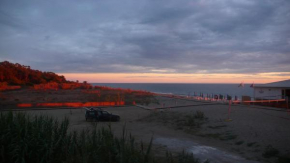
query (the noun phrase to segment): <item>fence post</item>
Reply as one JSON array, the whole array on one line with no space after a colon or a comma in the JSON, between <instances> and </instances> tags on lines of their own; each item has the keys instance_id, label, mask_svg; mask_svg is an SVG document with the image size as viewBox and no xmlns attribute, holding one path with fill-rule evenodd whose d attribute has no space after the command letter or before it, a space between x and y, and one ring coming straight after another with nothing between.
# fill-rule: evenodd
<instances>
[{"instance_id":1,"label":"fence post","mask_svg":"<svg viewBox=\"0 0 290 163\"><path fill-rule=\"evenodd\" d=\"M232 121L232 119L230 119L231 108L231 104L232 100L229 101L228 115L228 119L225 121Z\"/></svg>"},{"instance_id":2,"label":"fence post","mask_svg":"<svg viewBox=\"0 0 290 163\"><path fill-rule=\"evenodd\" d=\"M290 115L289 102L289 96L286 96L286 104L288 115Z\"/></svg>"}]
</instances>

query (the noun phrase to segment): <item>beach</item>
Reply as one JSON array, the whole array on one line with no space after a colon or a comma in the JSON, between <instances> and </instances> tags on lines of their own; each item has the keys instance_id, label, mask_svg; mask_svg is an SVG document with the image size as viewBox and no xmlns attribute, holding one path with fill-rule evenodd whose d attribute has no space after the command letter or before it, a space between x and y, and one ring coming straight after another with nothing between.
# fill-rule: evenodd
<instances>
[{"instance_id":1,"label":"beach","mask_svg":"<svg viewBox=\"0 0 290 163\"><path fill-rule=\"evenodd\" d=\"M91 129L96 123L98 127L104 126L105 127L111 126L113 132L118 136L122 135L123 128L125 127L127 136L130 134L140 141L148 143L153 136L153 154L162 156L167 150L176 153L182 151L191 152L201 159L207 158L213 162L218 162L219 160L223 162L275 162L278 156L268 158L262 155L270 147L279 151L279 156L289 155L290 147L286 144L290 144L290 127L289 129L290 115L284 110L267 107L243 105L232 105L230 115L229 114L229 108L228 104L207 102L182 99L175 99L158 96L159 104L150 104L147 106L139 106L108 107L102 108L121 117L121 121L117 122L86 122L84 115L85 111L83 108L67 108L63 109L39 108L42 110L30 110L22 109L27 113L34 115L47 115L56 117L60 119L67 117L70 119L70 130L76 130ZM202 120L196 120L198 126L183 125L183 119L188 118L188 115L194 114L198 111L202 112L204 116ZM165 107L167 109L153 109L160 107ZM223 157L218 153L223 153Z\"/></svg>"},{"instance_id":2,"label":"beach","mask_svg":"<svg viewBox=\"0 0 290 163\"><path fill-rule=\"evenodd\" d=\"M164 0L152 1L145 0L137 1L77 1L73 3L55 0L49 1L22 0L17 1L1 0L0 5L0 125L0 163L28 162L33 163L211 163L290 163L290 0L264 1L223 0L169 1Z\"/></svg>"}]
</instances>

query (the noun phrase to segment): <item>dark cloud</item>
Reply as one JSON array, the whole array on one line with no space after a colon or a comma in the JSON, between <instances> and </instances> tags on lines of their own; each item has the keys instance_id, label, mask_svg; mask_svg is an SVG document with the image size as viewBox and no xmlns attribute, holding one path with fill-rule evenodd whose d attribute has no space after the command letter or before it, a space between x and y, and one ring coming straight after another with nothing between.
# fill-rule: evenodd
<instances>
[{"instance_id":1,"label":"dark cloud","mask_svg":"<svg viewBox=\"0 0 290 163\"><path fill-rule=\"evenodd\" d=\"M0 59L30 65L34 68L46 71L64 72L113 72L168 73L250 73L273 72L290 72L290 2L286 0L232 0L210 1L201 0L195 1L184 0L180 1L168 0L149 1L145 0L137 1L127 0L97 1L93 0L75 1L64 0L60 1L55 0L47 1L29 0L25 1L9 0L1 0L0 5Z\"/></svg>"}]
</instances>

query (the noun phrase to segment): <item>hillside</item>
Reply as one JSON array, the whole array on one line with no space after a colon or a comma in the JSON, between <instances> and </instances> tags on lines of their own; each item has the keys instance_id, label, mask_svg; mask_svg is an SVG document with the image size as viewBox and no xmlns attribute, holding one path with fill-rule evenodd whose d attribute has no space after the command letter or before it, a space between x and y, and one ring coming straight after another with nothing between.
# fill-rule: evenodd
<instances>
[{"instance_id":1,"label":"hillside","mask_svg":"<svg viewBox=\"0 0 290 163\"><path fill-rule=\"evenodd\" d=\"M158 102L150 92L139 90L134 90L117 88L113 88L102 86L93 86L86 82L81 83L69 81L66 80L64 76L60 76L52 72L43 72L38 70L34 70L27 66L16 63L14 64L7 61L3 62L0 62L0 107L4 108L29 107L39 107L43 105L51 107L66 106L78 107L81 106L94 106L107 104L114 105L135 104L135 102L141 104L148 104L151 102Z\"/></svg>"},{"instance_id":2,"label":"hillside","mask_svg":"<svg viewBox=\"0 0 290 163\"><path fill-rule=\"evenodd\" d=\"M60 76L52 72L44 72L37 70L31 69L30 66L20 65L22 64L16 63L14 64L7 61L3 61L5 62L0 62L0 82L5 82L10 85L29 85L40 84L44 84L52 82L61 83L65 83L70 82L66 80L64 76Z\"/></svg>"}]
</instances>

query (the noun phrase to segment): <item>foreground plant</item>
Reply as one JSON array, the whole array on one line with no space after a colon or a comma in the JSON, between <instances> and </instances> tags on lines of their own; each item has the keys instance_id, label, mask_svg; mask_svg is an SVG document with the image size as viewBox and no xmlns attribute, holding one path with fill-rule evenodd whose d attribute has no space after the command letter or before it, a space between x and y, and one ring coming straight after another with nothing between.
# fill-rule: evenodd
<instances>
[{"instance_id":1,"label":"foreground plant","mask_svg":"<svg viewBox=\"0 0 290 163\"><path fill-rule=\"evenodd\" d=\"M116 138L113 134L110 128L104 128L88 130L68 132L69 124L69 120L66 118L61 121L47 116L35 116L33 117L23 113L15 113L9 112L0 114L0 142L1 146L0 151L0 162L10 163L14 162L45 163L56 163L60 162L64 163L68 162L72 163L76 163L80 162L85 163L92 163L96 162L101 163L154 163L155 159L151 154L152 139L149 144L146 149L142 142L140 148L132 136L126 137L125 128L124 129L122 138ZM198 161L193 156L183 153L176 158L167 156L165 160L170 160L170 162L192 162L197 163Z\"/></svg>"}]
</instances>

